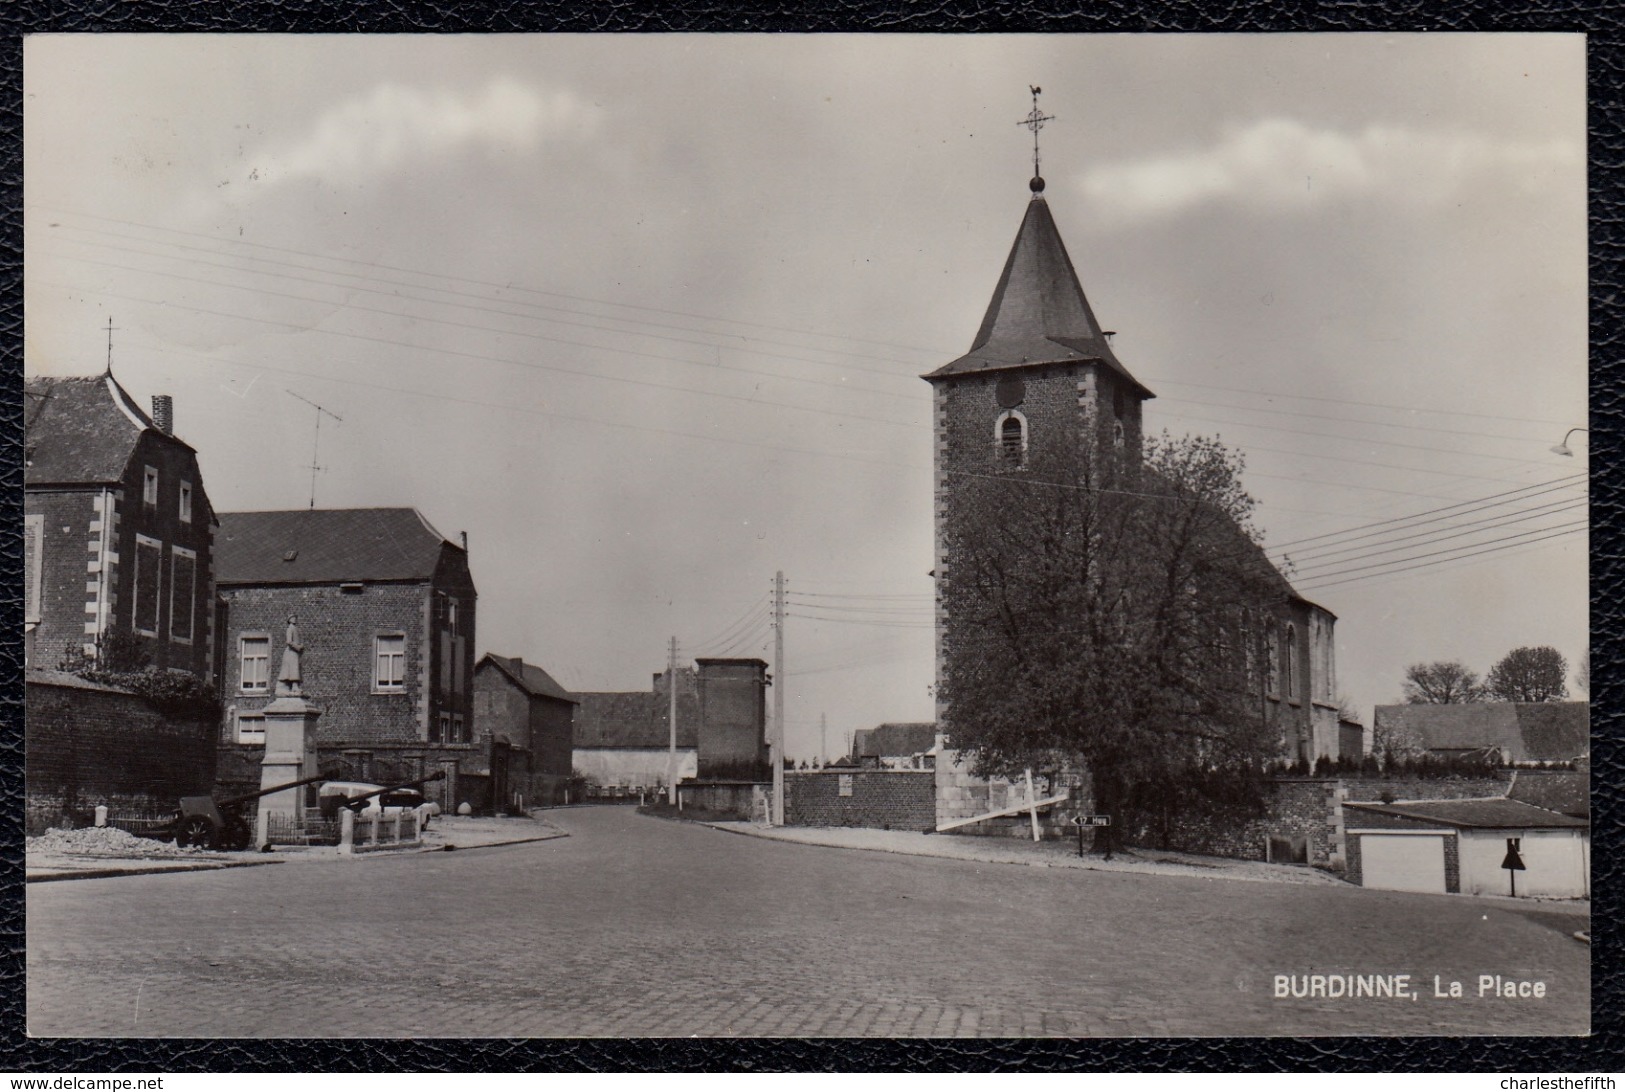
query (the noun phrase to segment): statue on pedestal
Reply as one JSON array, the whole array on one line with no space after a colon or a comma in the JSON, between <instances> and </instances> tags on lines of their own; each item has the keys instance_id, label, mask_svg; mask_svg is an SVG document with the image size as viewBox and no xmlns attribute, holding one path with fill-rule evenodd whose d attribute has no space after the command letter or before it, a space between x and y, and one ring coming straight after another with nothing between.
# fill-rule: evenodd
<instances>
[{"instance_id":1,"label":"statue on pedestal","mask_svg":"<svg viewBox=\"0 0 1625 1092\"><path fill-rule=\"evenodd\" d=\"M296 696L302 694L300 657L304 647L300 644L295 617L289 617L276 690L278 696Z\"/></svg>"}]
</instances>

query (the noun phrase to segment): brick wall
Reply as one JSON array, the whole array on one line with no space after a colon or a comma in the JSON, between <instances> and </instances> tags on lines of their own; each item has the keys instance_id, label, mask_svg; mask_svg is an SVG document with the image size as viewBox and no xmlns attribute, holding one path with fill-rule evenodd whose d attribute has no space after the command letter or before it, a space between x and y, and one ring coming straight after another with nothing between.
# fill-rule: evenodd
<instances>
[{"instance_id":1,"label":"brick wall","mask_svg":"<svg viewBox=\"0 0 1625 1092\"><path fill-rule=\"evenodd\" d=\"M936 827L935 783L933 771L837 770L813 771L786 771L785 776L785 821L787 825L825 827L861 827L921 831ZM851 796L840 796L842 777L850 778Z\"/></svg>"},{"instance_id":2,"label":"brick wall","mask_svg":"<svg viewBox=\"0 0 1625 1092\"><path fill-rule=\"evenodd\" d=\"M765 734L765 664L759 660L739 660L702 659L697 662L696 682L700 711L698 734L699 772L701 777L730 778L751 777L769 763ZM770 767L760 772L770 774Z\"/></svg>"},{"instance_id":3,"label":"brick wall","mask_svg":"<svg viewBox=\"0 0 1625 1092\"><path fill-rule=\"evenodd\" d=\"M725 814L740 820L751 820L764 809L766 801L771 800L771 783L720 781L692 781L678 785L679 798L684 809L700 808L712 813ZM787 794L787 800L794 798Z\"/></svg>"},{"instance_id":4,"label":"brick wall","mask_svg":"<svg viewBox=\"0 0 1625 1092\"><path fill-rule=\"evenodd\" d=\"M29 667L55 669L68 649L81 650L95 636L86 633L86 623L95 623L95 615L87 612L87 603L97 600L97 592L86 589L99 586L98 556L92 549L99 541L99 510L103 495L100 490L48 492L30 490L25 497L26 518L39 522L40 623L26 633L26 656Z\"/></svg>"},{"instance_id":5,"label":"brick wall","mask_svg":"<svg viewBox=\"0 0 1625 1092\"><path fill-rule=\"evenodd\" d=\"M215 777L214 723L167 718L136 694L83 682L64 684L28 680L25 690L26 736L26 826L32 834L72 817L83 824L99 803L116 811L165 812L175 809L180 796L211 792Z\"/></svg>"},{"instance_id":6,"label":"brick wall","mask_svg":"<svg viewBox=\"0 0 1625 1092\"><path fill-rule=\"evenodd\" d=\"M429 658L425 647L427 592L422 584L367 584L356 595L332 586L221 589L228 618L222 684L222 701L238 715L257 712L274 699L275 676L280 666L288 617L295 616L305 651L300 660L305 697L324 711L316 729L319 743L360 745L428 741ZM393 633L405 634L405 688L395 693L374 692L375 636ZM269 690L242 693L239 639L245 635L269 636ZM237 727L228 713L224 739L235 742Z\"/></svg>"}]
</instances>

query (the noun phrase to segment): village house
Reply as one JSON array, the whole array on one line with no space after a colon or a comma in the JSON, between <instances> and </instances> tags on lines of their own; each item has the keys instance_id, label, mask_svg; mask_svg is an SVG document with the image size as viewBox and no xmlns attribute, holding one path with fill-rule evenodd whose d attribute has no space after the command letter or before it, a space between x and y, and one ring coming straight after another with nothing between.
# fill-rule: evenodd
<instances>
[{"instance_id":1,"label":"village house","mask_svg":"<svg viewBox=\"0 0 1625 1092\"><path fill-rule=\"evenodd\" d=\"M149 417L109 372L96 377L34 377L25 383L24 518L25 654L30 667L54 668L71 654L97 659L110 632L127 636L152 667L209 678L212 667L215 514L206 495L195 449L174 435L173 399L156 395Z\"/></svg>"},{"instance_id":2,"label":"village house","mask_svg":"<svg viewBox=\"0 0 1625 1092\"><path fill-rule=\"evenodd\" d=\"M474 671L473 710L476 744L487 750L490 806L521 810L527 806L549 806L566 803L572 771L573 753L572 723L577 700L543 669L518 657L503 657L490 652L480 659Z\"/></svg>"},{"instance_id":3,"label":"village house","mask_svg":"<svg viewBox=\"0 0 1625 1092\"><path fill-rule=\"evenodd\" d=\"M302 658L304 695L323 712L316 726L316 748L324 765L343 764L351 779L385 783L406 781L443 770L446 779L426 785L425 793L448 810L488 788L488 758L474 742L472 688L477 593L469 570L466 544L452 543L411 507L221 513L217 544L221 623L221 694L225 708L220 745L220 780L227 783L257 785L264 744L263 708L271 702L288 619L296 618L305 649Z\"/></svg>"},{"instance_id":4,"label":"village house","mask_svg":"<svg viewBox=\"0 0 1625 1092\"><path fill-rule=\"evenodd\" d=\"M854 732L851 758L862 768L889 769L929 769L935 767L936 725L929 722L919 723L886 723L871 729L861 729Z\"/></svg>"},{"instance_id":5,"label":"village house","mask_svg":"<svg viewBox=\"0 0 1625 1092\"><path fill-rule=\"evenodd\" d=\"M25 819L30 834L63 822L83 825L99 804L130 815L161 812L182 795L209 791L215 779L214 717L208 710L214 629L213 543L216 523L194 449L173 434L173 401L167 396L154 396L149 417L109 372L93 377L35 377L26 379L24 405L24 548L26 784ZM195 700L154 704L152 692L183 693L172 672L195 681ZM84 677L99 671L125 672L139 680L128 689L129 678Z\"/></svg>"},{"instance_id":6,"label":"village house","mask_svg":"<svg viewBox=\"0 0 1625 1092\"><path fill-rule=\"evenodd\" d=\"M1378 706L1374 709L1373 732L1377 747L1403 753L1420 751L1434 756L1479 759L1489 764L1512 764L1532 762L1567 762L1589 753L1589 705L1588 701L1539 703L1491 702L1439 704L1405 704Z\"/></svg>"}]
</instances>

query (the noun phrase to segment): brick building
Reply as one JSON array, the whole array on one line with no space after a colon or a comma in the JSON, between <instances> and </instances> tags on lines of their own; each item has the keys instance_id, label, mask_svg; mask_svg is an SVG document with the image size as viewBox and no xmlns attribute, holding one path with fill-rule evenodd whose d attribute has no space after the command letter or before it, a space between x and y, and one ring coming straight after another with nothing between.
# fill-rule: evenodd
<instances>
[{"instance_id":1,"label":"brick building","mask_svg":"<svg viewBox=\"0 0 1625 1092\"><path fill-rule=\"evenodd\" d=\"M353 778L379 782L413 779L442 769L447 779L427 785L426 793L451 808L483 784L459 785L459 774L488 775L488 762L474 742L472 688L477 594L469 570L466 547L448 541L413 508L382 508L222 513L217 544L222 643L219 669L225 713L221 737L220 780L257 783L264 738L262 709L271 702L287 619L295 616L305 647L302 662L305 695L324 711L317 725L317 747L323 763L342 762Z\"/></svg>"},{"instance_id":2,"label":"brick building","mask_svg":"<svg viewBox=\"0 0 1625 1092\"><path fill-rule=\"evenodd\" d=\"M1039 457L1087 468L1093 482L1122 489L1143 478L1142 405L1153 396L1114 354L1110 332L1103 330L1088 303L1043 194L1043 180L1035 178L1024 217L970 351L927 375L934 398L935 575L938 582L938 721L951 740L951 712L940 699L945 647L960 640L974 640L944 608L944 594L955 574L950 545L960 520L985 518L967 498L980 480L1023 473ZM1235 528L1235 548L1256 555L1257 583L1275 589L1257 615L1243 623L1267 650L1265 668L1249 667L1261 714L1278 732L1283 758L1308 760L1340 754L1347 732L1340 732L1335 684L1334 615L1296 594L1250 539ZM948 806L939 794L941 820L979 814ZM951 753L938 759L939 777L953 779Z\"/></svg>"},{"instance_id":3,"label":"brick building","mask_svg":"<svg viewBox=\"0 0 1625 1092\"><path fill-rule=\"evenodd\" d=\"M173 402L167 395L153 398L154 415L145 414L109 372L97 377L35 377L25 384L25 654L30 667L55 668L70 651L96 658L109 632L129 633L154 668L182 670L208 679L213 663L213 538L216 525L194 449L173 435Z\"/></svg>"},{"instance_id":4,"label":"brick building","mask_svg":"<svg viewBox=\"0 0 1625 1092\"><path fill-rule=\"evenodd\" d=\"M518 657L504 657L489 653L480 659L474 671L473 704L475 744L487 749L492 807L521 798L527 805L563 804L572 772L573 752L572 724L577 700L543 669Z\"/></svg>"}]
</instances>

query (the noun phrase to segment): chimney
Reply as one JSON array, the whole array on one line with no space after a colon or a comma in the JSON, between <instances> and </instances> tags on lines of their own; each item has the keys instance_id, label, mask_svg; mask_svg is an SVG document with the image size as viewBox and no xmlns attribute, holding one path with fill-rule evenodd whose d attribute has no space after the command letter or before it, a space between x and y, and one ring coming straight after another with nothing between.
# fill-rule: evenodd
<instances>
[{"instance_id":1,"label":"chimney","mask_svg":"<svg viewBox=\"0 0 1625 1092\"><path fill-rule=\"evenodd\" d=\"M157 429L166 435L173 435L173 397L168 395L153 395L152 400L152 418Z\"/></svg>"},{"instance_id":2,"label":"chimney","mask_svg":"<svg viewBox=\"0 0 1625 1092\"><path fill-rule=\"evenodd\" d=\"M523 657L515 656L511 658L515 671L522 674L524 665Z\"/></svg>"},{"instance_id":3,"label":"chimney","mask_svg":"<svg viewBox=\"0 0 1625 1092\"><path fill-rule=\"evenodd\" d=\"M461 543L461 547L466 553L468 549L468 533L464 530L459 532Z\"/></svg>"}]
</instances>

